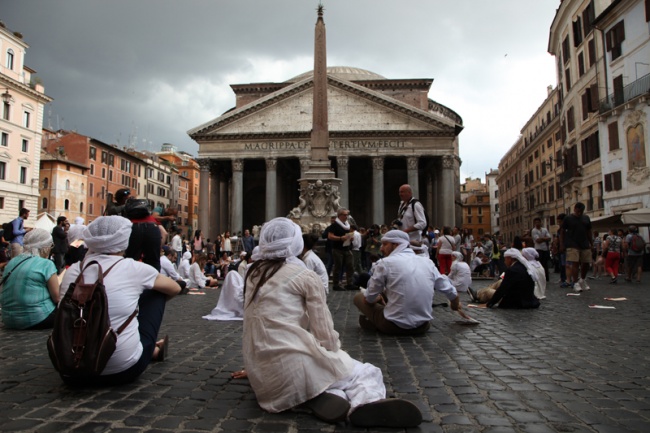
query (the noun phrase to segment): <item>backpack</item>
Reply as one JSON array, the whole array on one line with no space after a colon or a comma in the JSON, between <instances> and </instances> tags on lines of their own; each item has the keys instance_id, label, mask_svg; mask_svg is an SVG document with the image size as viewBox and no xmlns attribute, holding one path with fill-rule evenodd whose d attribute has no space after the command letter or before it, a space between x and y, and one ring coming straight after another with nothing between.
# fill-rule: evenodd
<instances>
[{"instance_id":1,"label":"backpack","mask_svg":"<svg viewBox=\"0 0 650 433\"><path fill-rule=\"evenodd\" d=\"M425 223L426 221L425 227L421 233L422 236L426 237L428 236L428 232L427 231L430 224L430 220L425 208L423 205L423 209L425 217ZM417 224L418 221L415 217L415 211L414 206L415 208L415 203L419 201L418 199L413 199L411 202L413 216L416 224Z\"/></svg>"},{"instance_id":2,"label":"backpack","mask_svg":"<svg viewBox=\"0 0 650 433\"><path fill-rule=\"evenodd\" d=\"M633 234L630 244L630 249L635 252L640 253L638 252L643 252L645 247L645 242L641 236L637 234Z\"/></svg>"},{"instance_id":3,"label":"backpack","mask_svg":"<svg viewBox=\"0 0 650 433\"><path fill-rule=\"evenodd\" d=\"M13 226L12 222L7 222L9 223L4 223L2 224L3 234L5 241L9 242L13 240L14 239L13 230Z\"/></svg>"},{"instance_id":4,"label":"backpack","mask_svg":"<svg viewBox=\"0 0 650 433\"><path fill-rule=\"evenodd\" d=\"M112 330L108 313L108 303L103 279L121 259L104 272L100 264L94 260L85 265L80 264L81 271L75 282L71 283L56 311L53 330L47 342L47 347L50 358L55 369L63 376L69 376L79 378L96 376L100 375L115 350L118 336L128 325L138 312L137 308L117 331ZM94 283L88 284L84 283L83 272L93 264L98 266L98 278Z\"/></svg>"}]
</instances>

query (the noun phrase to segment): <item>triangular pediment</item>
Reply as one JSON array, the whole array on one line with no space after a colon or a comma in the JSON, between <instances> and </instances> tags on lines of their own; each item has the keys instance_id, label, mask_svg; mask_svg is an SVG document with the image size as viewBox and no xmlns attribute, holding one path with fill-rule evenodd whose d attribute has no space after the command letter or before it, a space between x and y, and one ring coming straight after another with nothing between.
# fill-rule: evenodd
<instances>
[{"instance_id":1,"label":"triangular pediment","mask_svg":"<svg viewBox=\"0 0 650 433\"><path fill-rule=\"evenodd\" d=\"M378 92L328 75L328 121L330 133L345 132L394 131L420 133L426 132L437 133L453 133L455 126L454 122L431 113L414 107ZM195 139L216 138L221 135L301 133L308 134L312 128L313 88L313 77L304 80L279 90L238 109L232 110L222 116L187 132Z\"/></svg>"}]
</instances>

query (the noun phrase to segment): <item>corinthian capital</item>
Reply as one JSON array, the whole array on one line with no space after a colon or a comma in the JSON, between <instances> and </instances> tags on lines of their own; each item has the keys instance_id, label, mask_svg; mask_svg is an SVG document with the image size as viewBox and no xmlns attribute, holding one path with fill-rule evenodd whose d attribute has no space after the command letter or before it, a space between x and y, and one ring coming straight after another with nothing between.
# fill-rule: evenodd
<instances>
[{"instance_id":1,"label":"corinthian capital","mask_svg":"<svg viewBox=\"0 0 650 433\"><path fill-rule=\"evenodd\" d=\"M382 157L373 157L372 159L372 163L373 169L378 170L383 170L384 168L384 158Z\"/></svg>"},{"instance_id":2,"label":"corinthian capital","mask_svg":"<svg viewBox=\"0 0 650 433\"><path fill-rule=\"evenodd\" d=\"M232 170L235 171L243 171L243 160L241 159L233 159L232 162Z\"/></svg>"}]
</instances>

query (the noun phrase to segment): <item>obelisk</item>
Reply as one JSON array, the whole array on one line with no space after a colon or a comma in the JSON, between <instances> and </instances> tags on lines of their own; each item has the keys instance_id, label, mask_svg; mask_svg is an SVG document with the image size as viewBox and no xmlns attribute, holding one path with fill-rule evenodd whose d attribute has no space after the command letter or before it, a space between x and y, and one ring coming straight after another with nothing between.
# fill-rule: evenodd
<instances>
[{"instance_id":1,"label":"obelisk","mask_svg":"<svg viewBox=\"0 0 650 433\"><path fill-rule=\"evenodd\" d=\"M315 231L324 229L329 223L329 217L336 214L339 204L339 188L342 180L335 177L328 157L329 149L327 82L326 38L325 24L323 18L323 6L319 5L315 33L313 84L313 119L311 135L310 157L309 166L302 179L299 179L300 189L300 205L291 212L290 216L302 226L304 230Z\"/></svg>"}]
</instances>

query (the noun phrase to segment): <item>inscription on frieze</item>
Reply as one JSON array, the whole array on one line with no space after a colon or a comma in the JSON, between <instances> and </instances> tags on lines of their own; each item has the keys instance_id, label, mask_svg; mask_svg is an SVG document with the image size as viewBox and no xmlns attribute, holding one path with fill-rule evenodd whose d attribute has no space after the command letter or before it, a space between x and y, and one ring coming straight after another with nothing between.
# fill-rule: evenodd
<instances>
[{"instance_id":1,"label":"inscription on frieze","mask_svg":"<svg viewBox=\"0 0 650 433\"><path fill-rule=\"evenodd\" d=\"M330 150L361 149L400 149L406 147L406 141L402 140L330 140L329 144ZM265 141L263 142L253 142L243 143L243 151L279 151L306 150L310 150L310 141Z\"/></svg>"}]
</instances>

